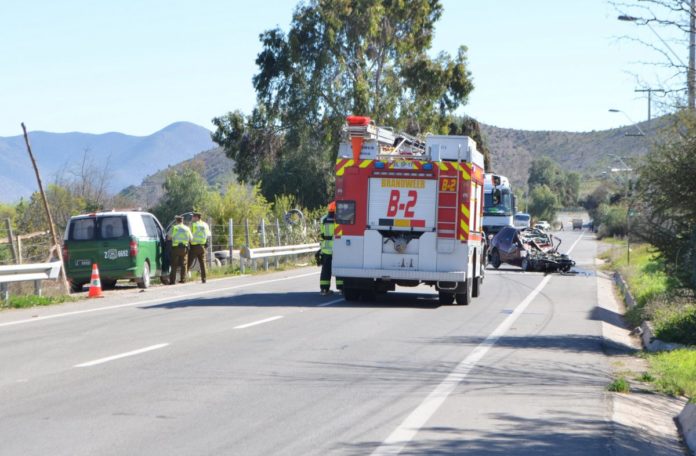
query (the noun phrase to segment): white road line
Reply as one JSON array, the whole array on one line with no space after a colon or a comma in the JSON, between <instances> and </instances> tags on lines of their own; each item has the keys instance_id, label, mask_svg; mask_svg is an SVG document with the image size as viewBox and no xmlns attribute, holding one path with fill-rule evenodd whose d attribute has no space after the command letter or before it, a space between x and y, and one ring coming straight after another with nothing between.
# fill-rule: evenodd
<instances>
[{"instance_id":1,"label":"white road line","mask_svg":"<svg viewBox=\"0 0 696 456\"><path fill-rule=\"evenodd\" d=\"M567 253L567 254L571 254L570 253L575 247L582 238L586 231L583 229L580 235L570 248Z\"/></svg>"},{"instance_id":2,"label":"white road line","mask_svg":"<svg viewBox=\"0 0 696 456\"><path fill-rule=\"evenodd\" d=\"M163 343L124 353L104 358L99 359L92 361L76 365L73 367L89 367L105 363L111 361L127 357L132 356L146 352L159 349L165 347L169 345L168 343Z\"/></svg>"},{"instance_id":3,"label":"white road line","mask_svg":"<svg viewBox=\"0 0 696 456\"><path fill-rule=\"evenodd\" d=\"M455 368L426 398L387 438L372 454L372 456L392 455L399 454L402 450L415 436L426 422L431 418L452 392L466 377L469 373L525 310L529 304L542 290L550 280L551 275L547 275L539 284L489 336L480 344L463 360Z\"/></svg>"},{"instance_id":4,"label":"white road line","mask_svg":"<svg viewBox=\"0 0 696 456\"><path fill-rule=\"evenodd\" d=\"M494 345L507 331L533 300L543 289L547 284L552 276L547 274L539 284L485 340L480 344L463 360L455 368L426 398L387 438L372 454L372 456L392 455L399 454L408 443L412 440L422 427L436 412L456 387L467 377L469 373ZM568 251L569 254L575 247L584 235L584 230Z\"/></svg>"},{"instance_id":5,"label":"white road line","mask_svg":"<svg viewBox=\"0 0 696 456\"><path fill-rule=\"evenodd\" d=\"M338 299L321 304L320 304L315 307L323 307L332 305L344 301L344 298L339 298L341 299Z\"/></svg>"},{"instance_id":6,"label":"white road line","mask_svg":"<svg viewBox=\"0 0 696 456\"><path fill-rule=\"evenodd\" d=\"M259 285L295 279L320 274L318 272L311 273L251 283L222 288L206 290L193 293L181 294L176 296L160 298L129 303L84 310L63 313L37 317L29 319L0 323L0 327L12 326L40 321L102 311L157 303L210 294Z\"/></svg>"},{"instance_id":7,"label":"white road line","mask_svg":"<svg viewBox=\"0 0 696 456\"><path fill-rule=\"evenodd\" d=\"M249 323L237 326L232 329L243 329L258 325L269 322L284 318L283 316L275 316L269 318Z\"/></svg>"}]
</instances>

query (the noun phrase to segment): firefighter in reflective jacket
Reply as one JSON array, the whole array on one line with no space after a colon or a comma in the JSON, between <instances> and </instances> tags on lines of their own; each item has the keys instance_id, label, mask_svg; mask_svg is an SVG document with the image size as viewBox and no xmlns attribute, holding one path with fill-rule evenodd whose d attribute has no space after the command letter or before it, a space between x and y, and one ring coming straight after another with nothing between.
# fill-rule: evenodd
<instances>
[{"instance_id":1,"label":"firefighter in reflective jacket","mask_svg":"<svg viewBox=\"0 0 696 456\"><path fill-rule=\"evenodd\" d=\"M321 219L321 260L320 289L322 295L327 295L332 293L330 287L332 271L332 261L333 241L335 226L335 213L336 207L335 202L331 202L328 206L328 214ZM342 280L337 277L336 282L337 289L342 289Z\"/></svg>"},{"instance_id":2,"label":"firefighter in reflective jacket","mask_svg":"<svg viewBox=\"0 0 696 456\"><path fill-rule=\"evenodd\" d=\"M172 285L176 283L176 275L177 269L181 268L180 283L185 283L187 276L187 256L189 249L189 245L192 239L192 234L189 228L183 222L183 216L178 215L174 218L176 224L172 226L167 236L172 242L171 269L169 280L169 284Z\"/></svg>"}]
</instances>

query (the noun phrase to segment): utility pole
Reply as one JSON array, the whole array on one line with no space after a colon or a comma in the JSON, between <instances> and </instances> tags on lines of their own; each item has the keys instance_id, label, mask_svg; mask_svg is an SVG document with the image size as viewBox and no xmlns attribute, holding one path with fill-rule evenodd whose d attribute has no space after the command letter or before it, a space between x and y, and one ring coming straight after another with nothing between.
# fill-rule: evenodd
<instances>
[{"instance_id":1,"label":"utility pole","mask_svg":"<svg viewBox=\"0 0 696 456\"><path fill-rule=\"evenodd\" d=\"M654 89L648 88L646 89L635 89L634 92L647 92L648 94L648 126L650 126L651 116L651 96L652 92L659 92L663 93L666 92L662 89Z\"/></svg>"},{"instance_id":2,"label":"utility pole","mask_svg":"<svg viewBox=\"0 0 696 456\"><path fill-rule=\"evenodd\" d=\"M65 271L65 265L62 254L62 248L58 241L52 216L48 204L37 165L32 152L26 128L24 123L21 123L23 131L24 138L29 156L31 160L36 176L39 189L49 225L49 229L52 237L52 251L54 248L57 252L57 255L61 263L60 276L65 294L69 294L71 288L69 288Z\"/></svg>"}]
</instances>

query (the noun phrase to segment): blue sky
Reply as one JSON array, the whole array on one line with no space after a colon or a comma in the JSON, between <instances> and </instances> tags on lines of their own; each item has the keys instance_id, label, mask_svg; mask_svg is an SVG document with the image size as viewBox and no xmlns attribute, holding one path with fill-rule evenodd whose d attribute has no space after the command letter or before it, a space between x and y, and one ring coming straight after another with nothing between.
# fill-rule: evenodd
<instances>
[{"instance_id":1,"label":"blue sky","mask_svg":"<svg viewBox=\"0 0 696 456\"><path fill-rule=\"evenodd\" d=\"M250 81L256 70L254 60L260 49L258 34L277 25L287 31L296 1L270 0L247 2L228 0L153 0L112 2L80 0L49 1L27 0L23 2L4 2L0 19L0 53L5 63L0 68L0 136L21 135L20 122L25 122L29 129L57 132L78 131L96 133L115 131L137 135L148 135L175 121L189 121L213 129L209 119L235 109L250 111L256 98ZM461 43L469 48L469 61L476 88L462 111L488 124L516 129L585 131L605 129L647 119L647 101L633 90L638 87L635 74L650 82L666 76L656 67L636 64L650 59L650 50L617 37L642 33L645 40L656 40L634 25L616 20L617 12L604 0L441 0L446 11L437 26L433 50L454 53ZM677 51L687 58L685 47L674 46ZM625 114L608 112L609 107L622 110Z\"/></svg>"}]
</instances>

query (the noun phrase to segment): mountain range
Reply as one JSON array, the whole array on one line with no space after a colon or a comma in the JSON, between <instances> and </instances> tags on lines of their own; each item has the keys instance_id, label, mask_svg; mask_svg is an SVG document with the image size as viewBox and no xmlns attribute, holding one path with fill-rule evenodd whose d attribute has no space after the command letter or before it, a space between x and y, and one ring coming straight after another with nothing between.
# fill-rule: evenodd
<instances>
[{"instance_id":1,"label":"mountain range","mask_svg":"<svg viewBox=\"0 0 696 456\"><path fill-rule=\"evenodd\" d=\"M167 167L188 159L200 152L214 147L209 130L189 122L176 122L148 136L134 136L113 132L101 134L72 133L53 133L38 131L29 132L30 144L42 176L44 186L77 171L83 160L97 170L106 170L109 192L116 193L129 185L138 184L147 176ZM0 137L0 202L16 202L22 197L27 197L38 188L32 166L26 150L24 138L20 136Z\"/></svg>"},{"instance_id":2,"label":"mountain range","mask_svg":"<svg viewBox=\"0 0 696 456\"><path fill-rule=\"evenodd\" d=\"M96 167L108 165L109 191L129 197L147 207L152 207L162 193L161 187L168 169L177 169L194 164L210 184L222 188L234 178L233 163L210 139L210 131L193 123L177 122L149 136L139 137L116 133L100 134L30 132L30 141L45 182L52 182L62 173L68 173L82 162L84 154ZM609 168L620 166L618 157L629 163L633 158L647 154L658 130L670 123L670 118L666 116L651 121L614 129L587 132L529 131L481 125L482 134L491 152L491 171L508 176L515 187L526 185L529 166L535 157L549 156L565 170L578 172L585 178L594 178ZM36 188L34 174L27 156L22 135L0 139L0 202L13 202L32 193Z\"/></svg>"}]
</instances>

